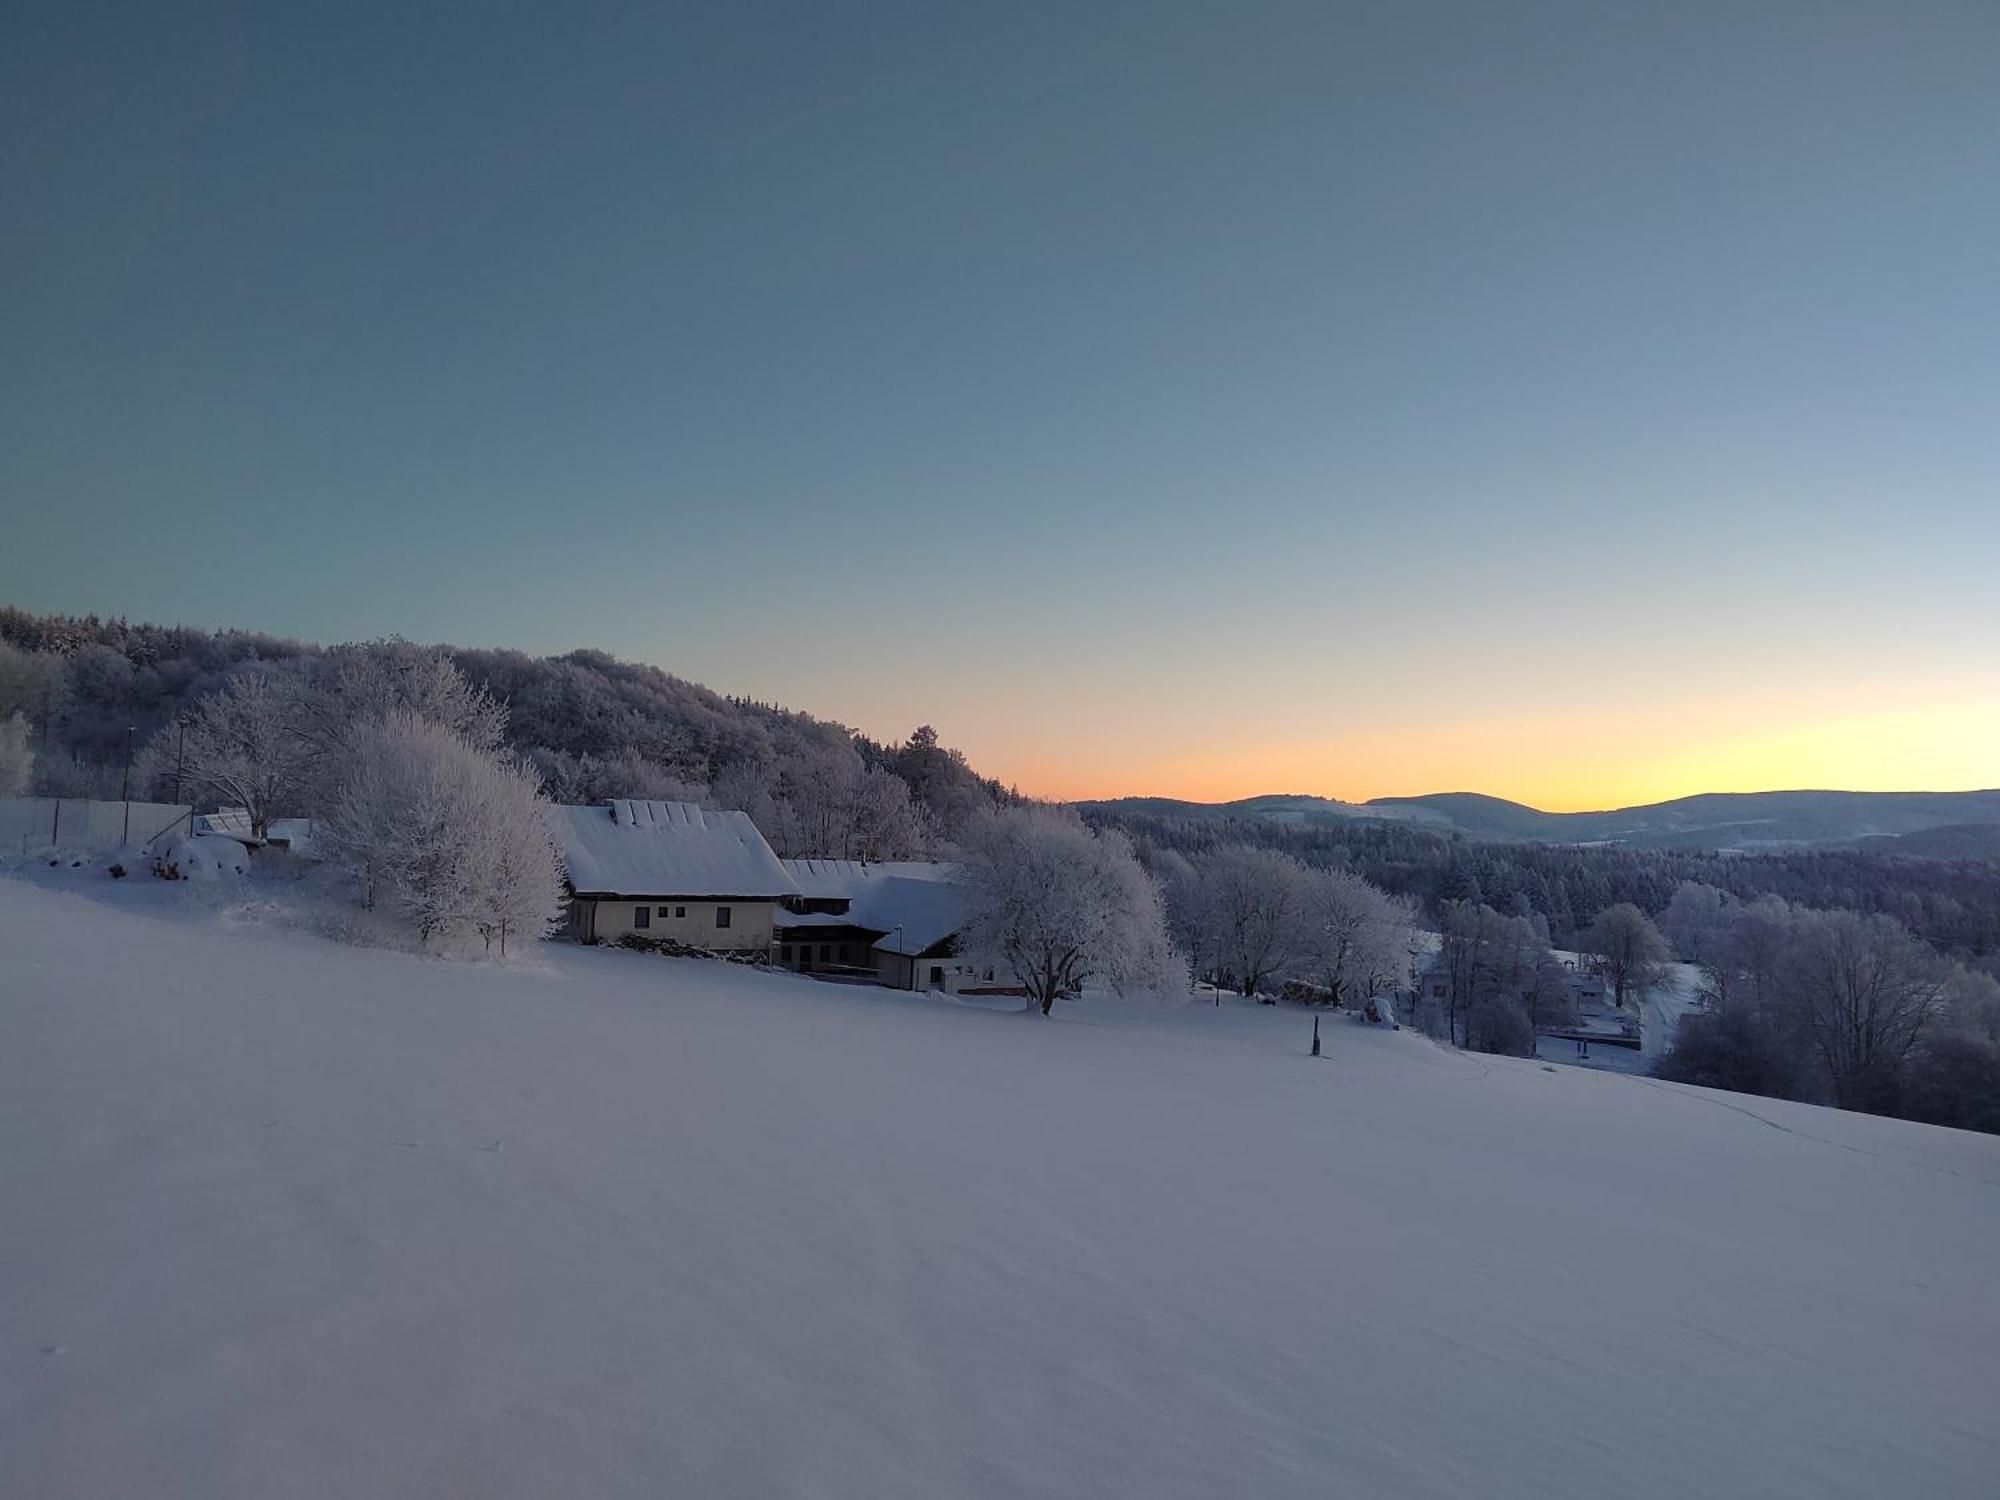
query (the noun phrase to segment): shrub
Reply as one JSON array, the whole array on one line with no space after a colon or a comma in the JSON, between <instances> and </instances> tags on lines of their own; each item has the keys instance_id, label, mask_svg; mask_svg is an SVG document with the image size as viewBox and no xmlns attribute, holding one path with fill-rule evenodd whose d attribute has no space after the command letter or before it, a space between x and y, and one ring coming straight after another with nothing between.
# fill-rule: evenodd
<instances>
[{"instance_id":1,"label":"shrub","mask_svg":"<svg viewBox=\"0 0 2000 1500\"><path fill-rule=\"evenodd\" d=\"M1472 1050L1501 1055L1524 1057L1535 1055L1535 1031L1524 1009L1519 1002L1509 997L1496 996L1483 999L1474 1004L1467 1016L1467 1047Z\"/></svg>"}]
</instances>

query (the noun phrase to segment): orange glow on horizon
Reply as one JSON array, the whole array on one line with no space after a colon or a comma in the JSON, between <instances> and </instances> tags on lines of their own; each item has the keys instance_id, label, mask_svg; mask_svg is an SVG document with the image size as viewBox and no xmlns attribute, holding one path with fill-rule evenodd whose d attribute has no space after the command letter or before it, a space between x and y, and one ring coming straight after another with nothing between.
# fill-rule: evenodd
<instances>
[{"instance_id":1,"label":"orange glow on horizon","mask_svg":"<svg viewBox=\"0 0 2000 1500\"><path fill-rule=\"evenodd\" d=\"M1867 711L1838 703L1790 701L1779 693L1760 701L1710 701L1503 714L1419 717L1412 727L1346 729L1299 736L1162 732L1138 758L1100 741L1092 755L1030 746L1016 764L996 755L990 771L1033 795L1067 800L1144 795L1217 803L1263 794L1309 794L1350 801L1469 790L1560 813L1640 805L1705 792L1817 789L1871 791L1970 790L2000 787L2000 682L1976 691L1880 690Z\"/></svg>"}]
</instances>

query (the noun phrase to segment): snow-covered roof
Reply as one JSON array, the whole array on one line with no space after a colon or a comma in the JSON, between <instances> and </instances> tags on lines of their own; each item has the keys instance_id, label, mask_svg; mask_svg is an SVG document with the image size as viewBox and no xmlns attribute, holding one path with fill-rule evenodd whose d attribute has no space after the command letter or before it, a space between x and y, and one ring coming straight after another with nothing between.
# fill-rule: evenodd
<instances>
[{"instance_id":1,"label":"snow-covered roof","mask_svg":"<svg viewBox=\"0 0 2000 1500\"><path fill-rule=\"evenodd\" d=\"M224 807L213 813L196 816L193 821L193 829L196 836L218 836L228 838L246 846L253 846L261 842L253 833L251 818L247 809L238 807Z\"/></svg>"},{"instance_id":2,"label":"snow-covered roof","mask_svg":"<svg viewBox=\"0 0 2000 1500\"><path fill-rule=\"evenodd\" d=\"M919 954L957 931L962 919L964 899L955 865L917 861L865 862L823 859L788 859L782 864L806 897L847 899L851 904L844 913L781 913L777 921L781 928L854 927L884 934L873 946L887 952Z\"/></svg>"},{"instance_id":3,"label":"snow-covered roof","mask_svg":"<svg viewBox=\"0 0 2000 1500\"><path fill-rule=\"evenodd\" d=\"M783 860L782 864L802 895L810 898L859 899L863 892L889 879L908 879L945 882L955 878L955 866L927 861L887 861L873 862L844 859L793 858Z\"/></svg>"},{"instance_id":4,"label":"snow-covered roof","mask_svg":"<svg viewBox=\"0 0 2000 1500\"><path fill-rule=\"evenodd\" d=\"M308 818L282 818L272 820L269 826L269 840L272 844L285 846L295 853L304 852L311 844L313 832L312 820Z\"/></svg>"},{"instance_id":5,"label":"snow-covered roof","mask_svg":"<svg viewBox=\"0 0 2000 1500\"><path fill-rule=\"evenodd\" d=\"M580 895L725 898L778 900L799 890L749 816L741 811L707 811L687 802L622 799L604 805L556 807L554 819L570 885Z\"/></svg>"},{"instance_id":6,"label":"snow-covered roof","mask_svg":"<svg viewBox=\"0 0 2000 1500\"><path fill-rule=\"evenodd\" d=\"M892 877L871 887L865 897L857 900L850 915L862 925L885 932L872 946L881 951L908 955L920 954L957 932L963 920L965 901L964 887L950 880Z\"/></svg>"}]
</instances>

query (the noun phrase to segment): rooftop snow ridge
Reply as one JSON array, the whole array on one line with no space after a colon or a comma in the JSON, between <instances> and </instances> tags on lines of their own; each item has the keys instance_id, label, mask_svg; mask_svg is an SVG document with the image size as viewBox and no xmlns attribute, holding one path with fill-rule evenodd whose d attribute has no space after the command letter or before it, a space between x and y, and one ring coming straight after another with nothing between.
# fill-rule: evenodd
<instances>
[{"instance_id":1,"label":"rooftop snow ridge","mask_svg":"<svg viewBox=\"0 0 2000 1500\"><path fill-rule=\"evenodd\" d=\"M798 887L747 814L736 810L703 810L692 803L618 798L602 804L557 806L552 813L571 889L579 894L625 897L725 897L778 900L798 893Z\"/></svg>"}]
</instances>

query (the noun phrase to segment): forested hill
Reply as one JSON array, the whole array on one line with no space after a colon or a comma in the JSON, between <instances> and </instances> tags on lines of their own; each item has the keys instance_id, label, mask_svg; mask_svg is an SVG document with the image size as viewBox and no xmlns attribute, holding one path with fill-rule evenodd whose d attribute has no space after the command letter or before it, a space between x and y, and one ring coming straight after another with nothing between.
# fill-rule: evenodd
<instances>
[{"instance_id":1,"label":"forested hill","mask_svg":"<svg viewBox=\"0 0 2000 1500\"><path fill-rule=\"evenodd\" d=\"M2000 857L1920 857L1897 850L1897 840L1869 841L1857 847L1804 848L1753 853L1468 839L1422 823L1349 818L1300 823L1208 808L1186 816L1150 800L1082 804L1086 821L1127 832L1154 868L1169 868L1175 855L1199 865L1217 850L1245 846L1278 850L1315 867L1351 870L1391 893L1414 896L1434 915L1447 900L1490 905L1504 914L1543 918L1558 945L1570 945L1595 915L1614 903L1631 902L1647 912L1660 912L1684 881L1714 886L1745 902L1772 896L1800 906L1890 915L1946 952L2000 974Z\"/></svg>"},{"instance_id":2,"label":"forested hill","mask_svg":"<svg viewBox=\"0 0 2000 1500\"><path fill-rule=\"evenodd\" d=\"M1014 800L1012 791L978 774L925 725L900 744L884 745L832 721L717 693L658 669L587 649L543 658L514 651L443 647L462 672L508 708L508 743L538 764L550 794L563 802L637 795L708 800L750 810L783 853L867 852L885 858L921 852L955 829L978 806ZM23 713L37 754L35 790L62 795L117 795L131 731L138 788L148 794L164 793L171 762L170 729L175 716L241 670L307 674L353 651L418 652L404 642L328 647L246 631L208 631L87 616L46 616L0 607L0 718Z\"/></svg>"},{"instance_id":3,"label":"forested hill","mask_svg":"<svg viewBox=\"0 0 2000 1500\"><path fill-rule=\"evenodd\" d=\"M2000 790L1949 792L1866 792L1799 790L1749 793L1710 793L1607 811L1553 813L1496 797L1462 792L1378 799L1357 804L1310 796L1262 796L1224 804L1187 803L1160 798L1134 798L1099 804L1108 811L1179 817L1251 817L1294 826L1319 826L1368 819L1416 825L1438 833L1482 840L1571 844L1613 843L1636 848L1767 849L1916 836L1943 829L2000 829ZM1940 842L1913 837L1903 852L1926 852L1931 845L1968 853L1993 846L1977 832Z\"/></svg>"}]
</instances>

